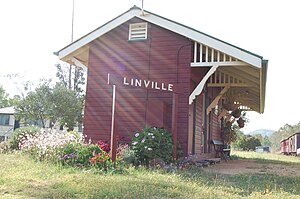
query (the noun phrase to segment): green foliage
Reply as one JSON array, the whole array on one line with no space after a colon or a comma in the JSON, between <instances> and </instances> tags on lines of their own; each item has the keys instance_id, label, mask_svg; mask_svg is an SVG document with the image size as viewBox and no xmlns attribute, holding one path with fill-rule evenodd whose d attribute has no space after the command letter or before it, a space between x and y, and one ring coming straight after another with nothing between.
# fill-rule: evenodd
<instances>
[{"instance_id":1,"label":"green foliage","mask_svg":"<svg viewBox=\"0 0 300 199\"><path fill-rule=\"evenodd\" d=\"M261 134L257 134L253 136L256 137L258 139L259 139L260 142L262 146L271 146L271 142L268 136L262 136Z\"/></svg>"},{"instance_id":2,"label":"green foliage","mask_svg":"<svg viewBox=\"0 0 300 199\"><path fill-rule=\"evenodd\" d=\"M281 140L286 138L295 133L300 132L300 121L298 124L292 125L286 124L277 131L273 132L271 136L270 135L270 140L272 144L272 150L275 151L280 151L280 142Z\"/></svg>"},{"instance_id":3,"label":"green foliage","mask_svg":"<svg viewBox=\"0 0 300 199\"><path fill-rule=\"evenodd\" d=\"M9 151L9 145L7 141L2 141L4 142L0 142L0 154L4 153L8 153Z\"/></svg>"},{"instance_id":4,"label":"green foliage","mask_svg":"<svg viewBox=\"0 0 300 199\"><path fill-rule=\"evenodd\" d=\"M169 132L162 128L150 127L146 127L140 132L136 132L131 142L131 146L135 154L138 161L143 165L149 165L149 161L154 159L156 158L160 158L164 161L168 163L172 161L172 153L173 149L172 138L171 134Z\"/></svg>"},{"instance_id":5,"label":"green foliage","mask_svg":"<svg viewBox=\"0 0 300 199\"><path fill-rule=\"evenodd\" d=\"M0 86L0 108L7 107L9 106L9 102L8 95L5 91L1 85Z\"/></svg>"},{"instance_id":6,"label":"green foliage","mask_svg":"<svg viewBox=\"0 0 300 199\"><path fill-rule=\"evenodd\" d=\"M26 139L28 135L36 135L39 131L40 133L40 128L35 126L24 126L26 127L21 127L17 129L13 132L11 137L10 138L8 142L11 149L15 150L20 149L20 141Z\"/></svg>"},{"instance_id":7,"label":"green foliage","mask_svg":"<svg viewBox=\"0 0 300 199\"><path fill-rule=\"evenodd\" d=\"M42 121L42 127L45 128L45 121L48 120L54 123L58 122L62 125L66 125L72 131L77 122L81 122L82 118L83 101L83 97L77 97L75 91L70 90L63 86L59 84L57 84L53 87L50 86L50 82L45 82L40 85L33 91L29 92L26 97L25 97L17 103L16 110L16 117L19 119L23 119L24 122L29 121Z\"/></svg>"},{"instance_id":8,"label":"green foliage","mask_svg":"<svg viewBox=\"0 0 300 199\"><path fill-rule=\"evenodd\" d=\"M123 145L119 147L118 154L122 160L123 161L128 164L138 165L138 161L135 154L134 150L126 144L127 145Z\"/></svg>"},{"instance_id":9,"label":"green foliage","mask_svg":"<svg viewBox=\"0 0 300 199\"><path fill-rule=\"evenodd\" d=\"M1 85L0 86L0 108L8 107L13 106L15 105L18 100L17 96L16 96L13 98L9 98L9 96Z\"/></svg>"},{"instance_id":10,"label":"green foliage","mask_svg":"<svg viewBox=\"0 0 300 199\"><path fill-rule=\"evenodd\" d=\"M75 66L63 64L58 63L58 64L55 65L57 69L57 71L56 75L60 81L61 85L68 89L73 91L75 92L77 97L85 95L83 94L83 90L82 87L85 83L85 80L84 73L83 69Z\"/></svg>"},{"instance_id":11,"label":"green foliage","mask_svg":"<svg viewBox=\"0 0 300 199\"><path fill-rule=\"evenodd\" d=\"M222 135L224 142L224 143L229 144L233 143L237 138L238 134L240 130L240 128L235 124L232 125L232 123L228 121L229 122L226 122L222 129L223 135Z\"/></svg>"},{"instance_id":12,"label":"green foliage","mask_svg":"<svg viewBox=\"0 0 300 199\"><path fill-rule=\"evenodd\" d=\"M239 150L248 151L254 151L256 147L257 146L261 146L261 144L260 140L256 137L248 135L240 135L236 141L235 142L233 146L235 148Z\"/></svg>"},{"instance_id":13,"label":"green foliage","mask_svg":"<svg viewBox=\"0 0 300 199\"><path fill-rule=\"evenodd\" d=\"M101 151L100 152L93 155L94 156L90 158L89 161L93 167L97 169L98 170L106 172L114 169L114 164L111 159L108 152L105 151L101 149ZM119 161L117 158L116 163L116 165Z\"/></svg>"},{"instance_id":14,"label":"green foliage","mask_svg":"<svg viewBox=\"0 0 300 199\"><path fill-rule=\"evenodd\" d=\"M72 167L83 168L94 168L98 171L102 171L106 172L111 171L122 171L122 166L120 157L117 153L117 160L113 163L109 155L109 151L105 151L101 147L105 146L106 149L110 148L103 143L105 142L97 142L103 145L93 144L85 144L82 137L77 134L73 132L68 132L52 130L46 130L42 129L41 131L31 134L26 131L22 136L18 136L19 138L17 146L18 146L22 153L27 154L35 160L43 162L44 161L51 163L57 163L60 165L67 165Z\"/></svg>"},{"instance_id":15,"label":"green foliage","mask_svg":"<svg viewBox=\"0 0 300 199\"><path fill-rule=\"evenodd\" d=\"M60 149L60 151L61 161L63 165L66 165L80 167L86 167L90 166L90 158L92 158L94 154L98 154L102 151L98 145L92 144L87 145L87 144L78 143L74 144L75 143L70 143L65 145Z\"/></svg>"},{"instance_id":16,"label":"green foliage","mask_svg":"<svg viewBox=\"0 0 300 199\"><path fill-rule=\"evenodd\" d=\"M27 120L36 121L41 121L42 123L42 127L45 128L45 123L46 119L52 119L51 117L51 113L53 106L50 102L49 100L51 95L51 89L49 85L49 83L43 83L33 91L29 92L26 97L19 101L15 109L16 113L15 114L17 119L22 119L26 122Z\"/></svg>"},{"instance_id":17,"label":"green foliage","mask_svg":"<svg viewBox=\"0 0 300 199\"><path fill-rule=\"evenodd\" d=\"M62 125L66 124L66 126L68 126L70 130L73 130L73 128L76 124L76 122L81 122L82 118L83 100L84 99L80 97L76 97L76 92L68 89L60 84L56 84L52 91L52 94L50 99L53 104L52 113L52 117L57 118Z\"/></svg>"}]
</instances>

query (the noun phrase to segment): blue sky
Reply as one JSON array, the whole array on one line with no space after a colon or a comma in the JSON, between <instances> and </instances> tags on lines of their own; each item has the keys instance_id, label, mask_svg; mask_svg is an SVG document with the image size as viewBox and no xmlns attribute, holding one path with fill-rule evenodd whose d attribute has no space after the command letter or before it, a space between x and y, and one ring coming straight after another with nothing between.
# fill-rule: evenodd
<instances>
[{"instance_id":1,"label":"blue sky","mask_svg":"<svg viewBox=\"0 0 300 199\"><path fill-rule=\"evenodd\" d=\"M298 90L300 83L300 66L296 59L298 55L300 29L298 27L300 16L300 0L288 0L284 1L276 0L226 0L212 0L208 1L200 0L144 0L144 8L154 13L181 23L262 56L269 61L266 102L265 113L261 115L254 113L249 114L250 123L246 126L245 132L263 128L276 130L286 123L294 124L300 121L298 101L300 94ZM20 73L24 80L31 80L36 82L39 78L55 77L55 65L58 61L57 57L52 54L71 42L71 28L72 0L53 0L49 1L33 0L11 0L0 2L0 14L1 22L0 41L1 63L0 84L10 93L14 95L17 91L9 80L3 76L10 73ZM108 1L94 0L75 0L74 39L79 38L126 11L134 5L141 6L141 0L112 0Z\"/></svg>"}]
</instances>

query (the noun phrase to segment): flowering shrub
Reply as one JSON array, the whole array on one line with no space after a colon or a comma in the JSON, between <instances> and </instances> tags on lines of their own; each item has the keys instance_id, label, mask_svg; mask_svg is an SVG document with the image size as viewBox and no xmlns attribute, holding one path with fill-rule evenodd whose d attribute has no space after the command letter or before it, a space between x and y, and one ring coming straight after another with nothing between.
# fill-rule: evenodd
<instances>
[{"instance_id":1,"label":"flowering shrub","mask_svg":"<svg viewBox=\"0 0 300 199\"><path fill-rule=\"evenodd\" d=\"M24 126L26 127L21 127L16 129L13 133L10 139L9 140L9 145L11 149L20 149L19 146L20 140L25 140L29 135L32 136L36 135L39 131L40 133L40 128L35 126Z\"/></svg>"},{"instance_id":2,"label":"flowering shrub","mask_svg":"<svg viewBox=\"0 0 300 199\"><path fill-rule=\"evenodd\" d=\"M124 145L120 145L122 146L118 147L117 152L119 158L126 163L136 165L137 163L137 158L136 158L134 150L130 147L128 147L130 146L126 144Z\"/></svg>"},{"instance_id":3,"label":"flowering shrub","mask_svg":"<svg viewBox=\"0 0 300 199\"><path fill-rule=\"evenodd\" d=\"M18 147L21 151L26 152L33 156L35 159L40 160L52 159L53 160L57 159L60 153L59 149L60 149L65 145L71 143L80 143L81 139L75 136L74 134L66 132L62 132L54 130L51 130L43 129L39 132L34 134L26 134L21 136L23 137L20 137L19 145Z\"/></svg>"},{"instance_id":4,"label":"flowering shrub","mask_svg":"<svg viewBox=\"0 0 300 199\"><path fill-rule=\"evenodd\" d=\"M136 132L131 142L131 148L132 148L139 163L143 165L149 165L149 161L154 159L156 158L160 158L164 161L168 163L172 161L172 155L173 147L171 134L168 132L163 128L150 127L146 127L140 132Z\"/></svg>"},{"instance_id":5,"label":"flowering shrub","mask_svg":"<svg viewBox=\"0 0 300 199\"><path fill-rule=\"evenodd\" d=\"M92 157L89 160L92 165L98 169L105 171L106 171L110 168L113 168L114 165L113 164L108 153L106 151L102 150L101 151L101 152L96 154Z\"/></svg>"},{"instance_id":6,"label":"flowering shrub","mask_svg":"<svg viewBox=\"0 0 300 199\"><path fill-rule=\"evenodd\" d=\"M108 144L101 140L100 139L97 143L98 146L103 150L108 153L109 153L110 149L110 146Z\"/></svg>"},{"instance_id":7,"label":"flowering shrub","mask_svg":"<svg viewBox=\"0 0 300 199\"><path fill-rule=\"evenodd\" d=\"M66 165L83 168L81 167L89 168L93 167L99 170L107 172L108 170L112 170L116 171L117 167L121 160L119 153L121 149L119 148L118 150L116 162L113 163L109 155L110 149L109 145L102 141L98 141L97 144L85 144L82 137L81 137L75 132L65 132L53 130L46 130L42 129L41 131L33 135L29 134L26 134L20 138L19 144L18 146L21 151L30 154L34 159L42 161L51 161L56 163L58 162L64 165Z\"/></svg>"},{"instance_id":8,"label":"flowering shrub","mask_svg":"<svg viewBox=\"0 0 300 199\"><path fill-rule=\"evenodd\" d=\"M102 151L99 147L99 146L94 144L74 143L70 143L65 145L60 149L60 160L64 166L65 165L66 165L78 167L89 167L90 165L89 159L94 155L92 154L98 153Z\"/></svg>"}]
</instances>

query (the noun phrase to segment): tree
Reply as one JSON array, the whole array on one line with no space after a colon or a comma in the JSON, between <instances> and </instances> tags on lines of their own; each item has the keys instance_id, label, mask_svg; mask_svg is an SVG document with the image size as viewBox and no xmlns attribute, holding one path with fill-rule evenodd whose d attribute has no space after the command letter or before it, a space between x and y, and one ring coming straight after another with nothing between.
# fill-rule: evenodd
<instances>
[{"instance_id":1,"label":"tree","mask_svg":"<svg viewBox=\"0 0 300 199\"><path fill-rule=\"evenodd\" d=\"M17 95L16 95L12 98L9 97L9 96L1 85L0 86L0 108L8 107L13 106L15 106L20 99L21 98Z\"/></svg>"},{"instance_id":2,"label":"tree","mask_svg":"<svg viewBox=\"0 0 300 199\"><path fill-rule=\"evenodd\" d=\"M8 95L2 86L0 84L0 108L6 107L10 106L9 96Z\"/></svg>"},{"instance_id":3,"label":"tree","mask_svg":"<svg viewBox=\"0 0 300 199\"><path fill-rule=\"evenodd\" d=\"M33 91L28 93L24 99L20 100L16 107L16 117L19 119L23 119L24 122L31 121L40 121L43 128L45 128L45 123L47 120L53 123L58 122L62 125L66 125L71 131L73 129L77 122L81 122L81 117L83 104L82 101L82 97L77 97L76 92L68 89L60 84L57 84L53 87L50 86L50 81L41 84Z\"/></svg>"},{"instance_id":4,"label":"tree","mask_svg":"<svg viewBox=\"0 0 300 199\"><path fill-rule=\"evenodd\" d=\"M78 97L76 96L76 92L65 87L60 84L56 84L56 85L53 89L52 93L51 100L53 104L53 116L59 119L60 124L65 125L70 129L68 130L73 130L73 129L77 122L81 123L82 117L83 101L83 97Z\"/></svg>"},{"instance_id":5,"label":"tree","mask_svg":"<svg viewBox=\"0 0 300 199\"><path fill-rule=\"evenodd\" d=\"M264 136L262 141L261 142L262 146L271 146L272 144L268 136Z\"/></svg>"},{"instance_id":6,"label":"tree","mask_svg":"<svg viewBox=\"0 0 300 199\"><path fill-rule=\"evenodd\" d=\"M19 93L18 98L25 98L26 95L31 91L33 91L34 85L32 81L28 80L24 80L24 77L22 76L18 73L11 73L6 75L6 77L10 79L15 86Z\"/></svg>"},{"instance_id":7,"label":"tree","mask_svg":"<svg viewBox=\"0 0 300 199\"><path fill-rule=\"evenodd\" d=\"M56 75L60 81L61 84L70 90L72 90L76 92L76 96L82 96L83 94L83 88L82 88L85 83L85 81L84 72L82 68L75 66L74 65L74 70L72 65L66 66L68 65L58 63L58 64L55 65L57 69L57 71Z\"/></svg>"},{"instance_id":8,"label":"tree","mask_svg":"<svg viewBox=\"0 0 300 199\"><path fill-rule=\"evenodd\" d=\"M234 141L233 147L239 150L247 151L254 150L257 146L261 146L261 142L260 141L257 137L249 135L245 135L243 134L239 136L238 137L235 142Z\"/></svg>"},{"instance_id":9,"label":"tree","mask_svg":"<svg viewBox=\"0 0 300 199\"><path fill-rule=\"evenodd\" d=\"M20 100L17 104L15 108L16 112L16 116L19 120L23 119L26 123L28 120L35 121L39 121L42 123L42 127L45 128L45 123L48 118L48 120L52 120L55 118L51 116L52 109L52 105L49 101L51 94L51 89L47 83L43 83L42 85L38 86L35 90L28 93L27 96Z\"/></svg>"}]
</instances>

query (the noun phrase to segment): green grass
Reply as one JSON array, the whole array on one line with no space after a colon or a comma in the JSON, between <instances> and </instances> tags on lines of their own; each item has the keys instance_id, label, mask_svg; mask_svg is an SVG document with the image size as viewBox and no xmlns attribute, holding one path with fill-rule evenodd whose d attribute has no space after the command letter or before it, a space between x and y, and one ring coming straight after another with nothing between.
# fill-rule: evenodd
<instances>
[{"instance_id":1,"label":"green grass","mask_svg":"<svg viewBox=\"0 0 300 199\"><path fill-rule=\"evenodd\" d=\"M300 191L300 177L294 176L282 176L263 174L251 175L247 174L239 175L224 175L213 173L208 173L198 168L194 168L187 171L178 171L173 173L169 173L159 170L150 170L129 168L125 174L98 174L91 170L81 170L70 168L66 168L55 165L39 162L35 162L26 156L19 154L0 154L0 198L227 198L298 198ZM293 162L295 164L300 164L296 160ZM282 161L288 163L289 159ZM235 153L239 156L243 155ZM242 157L246 158L246 154Z\"/></svg>"},{"instance_id":2,"label":"green grass","mask_svg":"<svg viewBox=\"0 0 300 199\"><path fill-rule=\"evenodd\" d=\"M236 156L240 158L251 159L257 160L258 162L265 163L283 164L286 165L296 165L300 166L300 157L298 156L290 156L284 155L277 153L259 153L255 152L237 151L233 151L231 155Z\"/></svg>"}]
</instances>

